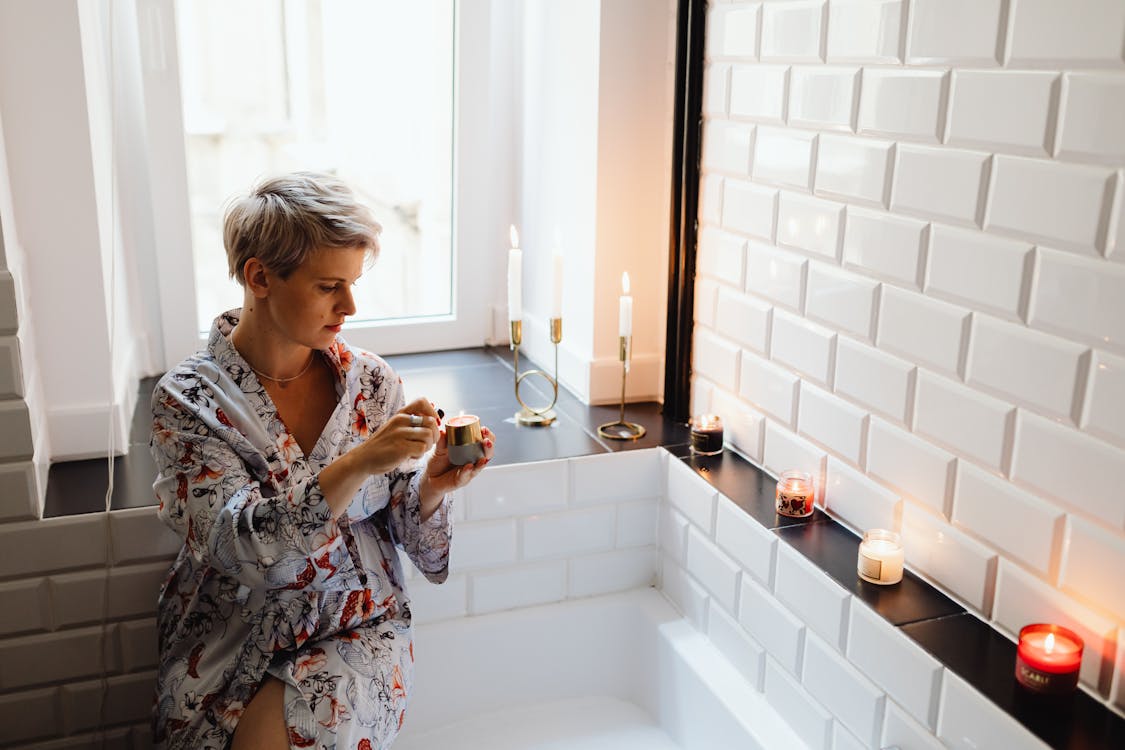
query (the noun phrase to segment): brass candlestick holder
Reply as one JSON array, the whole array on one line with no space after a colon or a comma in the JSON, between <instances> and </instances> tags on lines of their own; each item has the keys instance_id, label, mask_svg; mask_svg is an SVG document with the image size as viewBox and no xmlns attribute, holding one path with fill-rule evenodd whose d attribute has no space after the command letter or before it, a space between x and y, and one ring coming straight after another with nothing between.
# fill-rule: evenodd
<instances>
[{"instance_id":1,"label":"brass candlestick holder","mask_svg":"<svg viewBox=\"0 0 1125 750\"><path fill-rule=\"evenodd\" d=\"M603 424L598 427L598 435L615 440L636 440L646 435L646 428L641 425L625 421L625 409L626 379L631 358L631 336L620 336L619 357L622 364L622 384L620 414L618 421Z\"/></svg>"},{"instance_id":2,"label":"brass candlestick holder","mask_svg":"<svg viewBox=\"0 0 1125 750\"><path fill-rule=\"evenodd\" d=\"M514 353L514 388L517 401L522 408L514 416L517 423L529 426L548 426L556 420L557 415L554 409L558 399L558 350L562 337L562 317L550 318L550 337L554 345L555 375L553 376L539 369L535 369L520 373L519 368L519 352L522 341L522 320L510 320L511 334L511 347ZM551 403L542 409L531 408L521 397L520 387L524 380L531 375L540 375L552 386L553 395Z\"/></svg>"}]
</instances>

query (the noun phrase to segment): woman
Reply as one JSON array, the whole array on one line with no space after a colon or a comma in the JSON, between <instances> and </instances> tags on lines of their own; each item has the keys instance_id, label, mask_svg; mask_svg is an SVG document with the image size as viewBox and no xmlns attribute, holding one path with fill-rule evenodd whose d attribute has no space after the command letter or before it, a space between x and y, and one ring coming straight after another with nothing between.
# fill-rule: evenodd
<instances>
[{"instance_id":1,"label":"woman","mask_svg":"<svg viewBox=\"0 0 1125 750\"><path fill-rule=\"evenodd\" d=\"M160 472L154 485L161 517L185 542L158 597L159 669L153 721L156 745L171 748L337 748L349 750L387 748L402 725L413 667L411 615L396 547L401 547L427 579L440 584L447 577L451 524L449 492L470 482L493 456L493 434L485 428L485 457L472 466L450 464L439 413L427 399L404 404L402 382L381 358L349 347L338 335L345 318L356 311L350 288L378 249L379 226L343 183L324 175L300 173L266 181L226 211L223 234L231 273L244 288L244 306L217 317L206 348L165 374L154 391L151 448ZM412 466L434 449L424 466Z\"/></svg>"}]
</instances>

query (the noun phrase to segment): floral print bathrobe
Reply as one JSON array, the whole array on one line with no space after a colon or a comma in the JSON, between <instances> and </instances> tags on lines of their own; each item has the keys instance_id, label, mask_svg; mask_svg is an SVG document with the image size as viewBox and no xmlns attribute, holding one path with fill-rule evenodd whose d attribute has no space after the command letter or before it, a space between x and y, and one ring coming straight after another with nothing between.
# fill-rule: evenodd
<instances>
[{"instance_id":1,"label":"floral print bathrobe","mask_svg":"<svg viewBox=\"0 0 1125 750\"><path fill-rule=\"evenodd\" d=\"M417 471L398 470L369 478L344 515L334 522L319 486L318 473L344 452L362 442L405 404L401 381L382 359L350 348L339 337L323 354L336 372L339 403L310 454L305 456L280 419L269 395L227 338L238 321L238 309L217 317L206 348L164 375L154 392L151 448L160 473L154 485L161 517L185 542L159 594L158 621L160 659L153 718L155 744L167 748L228 748L241 713L267 673L285 682L284 708L291 747L366 750L388 747L402 725L413 672L411 616L395 545L401 546L421 572L436 584L447 578L451 525L449 498L422 524Z\"/></svg>"}]
</instances>

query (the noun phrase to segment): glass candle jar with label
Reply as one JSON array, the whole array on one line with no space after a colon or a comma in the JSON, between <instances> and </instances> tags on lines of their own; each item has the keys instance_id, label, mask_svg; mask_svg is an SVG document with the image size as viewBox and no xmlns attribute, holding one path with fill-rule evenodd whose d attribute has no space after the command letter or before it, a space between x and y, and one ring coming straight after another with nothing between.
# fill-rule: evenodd
<instances>
[{"instance_id":1,"label":"glass candle jar with label","mask_svg":"<svg viewBox=\"0 0 1125 750\"><path fill-rule=\"evenodd\" d=\"M1072 631L1061 626L1037 622L1020 629L1015 674L1018 684L1033 692L1046 695L1057 695L1070 693L1076 689L1078 683L1084 645L1082 638Z\"/></svg>"},{"instance_id":2,"label":"glass candle jar with label","mask_svg":"<svg viewBox=\"0 0 1125 750\"><path fill-rule=\"evenodd\" d=\"M902 580L904 568L904 551L899 533L883 529L873 529L865 532L859 548L857 571L860 578L871 583L882 585L896 584Z\"/></svg>"},{"instance_id":3,"label":"glass candle jar with label","mask_svg":"<svg viewBox=\"0 0 1125 750\"><path fill-rule=\"evenodd\" d=\"M792 470L783 472L776 485L776 512L781 515L792 517L807 517L813 513L815 497L815 489L811 474L803 471Z\"/></svg>"},{"instance_id":4,"label":"glass candle jar with label","mask_svg":"<svg viewBox=\"0 0 1125 750\"><path fill-rule=\"evenodd\" d=\"M690 452L697 455L716 455L722 452L724 439L723 424L721 418L714 414L705 414L694 417L691 421L690 438Z\"/></svg>"}]
</instances>

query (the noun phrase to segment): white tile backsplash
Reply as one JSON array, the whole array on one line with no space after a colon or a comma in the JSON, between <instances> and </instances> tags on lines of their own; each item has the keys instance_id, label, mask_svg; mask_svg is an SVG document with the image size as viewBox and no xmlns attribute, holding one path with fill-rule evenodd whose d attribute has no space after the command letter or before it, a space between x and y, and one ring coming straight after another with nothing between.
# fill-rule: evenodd
<instances>
[{"instance_id":1,"label":"white tile backsplash","mask_svg":"<svg viewBox=\"0 0 1125 750\"><path fill-rule=\"evenodd\" d=\"M756 641L762 644L774 660L792 675L799 675L806 631L805 624L786 608L765 588L746 577L742 577L738 621Z\"/></svg>"},{"instance_id":2,"label":"white tile backsplash","mask_svg":"<svg viewBox=\"0 0 1125 750\"><path fill-rule=\"evenodd\" d=\"M799 377L787 369L745 351L743 355L739 393L741 397L776 419L791 427L795 425L799 382Z\"/></svg>"},{"instance_id":3,"label":"white tile backsplash","mask_svg":"<svg viewBox=\"0 0 1125 750\"><path fill-rule=\"evenodd\" d=\"M1084 429L1125 448L1125 358L1094 350L1091 363L1091 382L1081 424Z\"/></svg>"},{"instance_id":4,"label":"white tile backsplash","mask_svg":"<svg viewBox=\"0 0 1125 750\"><path fill-rule=\"evenodd\" d=\"M715 541L722 550L741 566L744 573L752 576L763 586L770 587L772 582L777 543L776 536L748 516L743 509L727 498L720 495L717 512Z\"/></svg>"},{"instance_id":5,"label":"white tile backsplash","mask_svg":"<svg viewBox=\"0 0 1125 750\"><path fill-rule=\"evenodd\" d=\"M896 149L893 184L890 202L891 209L896 212L968 226L978 226L981 216L981 208L991 157L985 152L900 144Z\"/></svg>"},{"instance_id":6,"label":"white tile backsplash","mask_svg":"<svg viewBox=\"0 0 1125 750\"><path fill-rule=\"evenodd\" d=\"M1056 156L1067 161L1083 161L1095 163L1125 164L1125 75L1119 72L1110 73L1096 72L1065 72L1062 78L1062 93Z\"/></svg>"},{"instance_id":7,"label":"white tile backsplash","mask_svg":"<svg viewBox=\"0 0 1125 750\"><path fill-rule=\"evenodd\" d=\"M952 489L954 457L924 440L873 416L869 424L866 468L870 475L910 497L923 503L937 513L943 513Z\"/></svg>"},{"instance_id":8,"label":"white tile backsplash","mask_svg":"<svg viewBox=\"0 0 1125 750\"><path fill-rule=\"evenodd\" d=\"M596 555L585 555L568 560L568 595L572 597L594 596L652 585L655 577L656 547L645 547L635 549L619 550Z\"/></svg>"},{"instance_id":9,"label":"white tile backsplash","mask_svg":"<svg viewBox=\"0 0 1125 750\"><path fill-rule=\"evenodd\" d=\"M657 498L663 493L663 479L660 465L661 449L651 449L617 453L583 456L570 459L570 487L572 503L576 505L599 503L615 503L632 498ZM620 482L621 476L629 476L629 482Z\"/></svg>"},{"instance_id":10,"label":"white tile backsplash","mask_svg":"<svg viewBox=\"0 0 1125 750\"><path fill-rule=\"evenodd\" d=\"M828 750L832 739L832 715L814 699L808 693L797 681L783 670L771 659L767 657L766 661L764 682L766 699L797 733L810 750Z\"/></svg>"},{"instance_id":11,"label":"white tile backsplash","mask_svg":"<svg viewBox=\"0 0 1125 750\"><path fill-rule=\"evenodd\" d=\"M940 141L944 118L946 93L949 75L947 71L888 67L884 68L867 67L862 71L862 93L858 116L858 129L861 133L902 139L936 143Z\"/></svg>"},{"instance_id":12,"label":"white tile backsplash","mask_svg":"<svg viewBox=\"0 0 1125 750\"><path fill-rule=\"evenodd\" d=\"M784 121L786 110L789 70L788 66L769 65L756 65L752 66L736 65L730 72L730 113L732 117L771 123L780 123ZM711 76L717 75L712 71Z\"/></svg>"},{"instance_id":13,"label":"white tile backsplash","mask_svg":"<svg viewBox=\"0 0 1125 750\"><path fill-rule=\"evenodd\" d=\"M902 503L899 496L869 478L861 472L830 456L827 461L825 496L825 504L829 512L859 532L874 528L896 530L900 528Z\"/></svg>"},{"instance_id":14,"label":"white tile backsplash","mask_svg":"<svg viewBox=\"0 0 1125 750\"><path fill-rule=\"evenodd\" d=\"M783 541L779 546L774 590L777 598L810 628L836 649L843 650L846 636L848 609L852 595L818 567Z\"/></svg>"},{"instance_id":15,"label":"white tile backsplash","mask_svg":"<svg viewBox=\"0 0 1125 750\"><path fill-rule=\"evenodd\" d=\"M537 513L566 508L568 497L569 462L565 460L488 467L469 485L464 489L464 500L467 507L467 518L474 521Z\"/></svg>"},{"instance_id":16,"label":"white tile backsplash","mask_svg":"<svg viewBox=\"0 0 1125 750\"><path fill-rule=\"evenodd\" d=\"M854 132L856 107L860 69L852 67L810 66L797 65L791 68L788 113L788 125L830 131Z\"/></svg>"},{"instance_id":17,"label":"white tile backsplash","mask_svg":"<svg viewBox=\"0 0 1125 750\"><path fill-rule=\"evenodd\" d=\"M882 725L885 695L844 658L835 648L811 633L806 640L803 667L803 683L810 694L868 746L874 746L880 729Z\"/></svg>"},{"instance_id":18,"label":"white tile backsplash","mask_svg":"<svg viewBox=\"0 0 1125 750\"><path fill-rule=\"evenodd\" d=\"M763 61L817 62L821 60L823 53L821 40L826 7L826 0L797 0L786 3L767 3L763 5L762 24L761 57Z\"/></svg>"},{"instance_id":19,"label":"white tile backsplash","mask_svg":"<svg viewBox=\"0 0 1125 750\"><path fill-rule=\"evenodd\" d=\"M906 361L844 337L839 337L837 342L836 367L834 382L836 392L901 424L906 422L912 408L915 366Z\"/></svg>"},{"instance_id":20,"label":"white tile backsplash","mask_svg":"<svg viewBox=\"0 0 1125 750\"><path fill-rule=\"evenodd\" d=\"M968 750L979 748L1009 748L1013 750L1047 750L1048 746L1040 741L1029 731L958 676L947 670L942 685L941 698L942 706L936 734L951 748Z\"/></svg>"},{"instance_id":21,"label":"white tile backsplash","mask_svg":"<svg viewBox=\"0 0 1125 750\"><path fill-rule=\"evenodd\" d=\"M996 471L1003 471L1006 467L1007 450L1012 438L1015 409L1011 404L983 394L948 378L920 369L916 379L914 431L949 450L972 459Z\"/></svg>"},{"instance_id":22,"label":"white tile backsplash","mask_svg":"<svg viewBox=\"0 0 1125 750\"><path fill-rule=\"evenodd\" d=\"M771 354L774 361L791 368L822 384L831 383L834 347L836 336L832 331L792 314L776 309L772 319L771 346Z\"/></svg>"},{"instance_id":23,"label":"white tile backsplash","mask_svg":"<svg viewBox=\"0 0 1125 750\"><path fill-rule=\"evenodd\" d=\"M827 61L832 62L895 63L900 61L900 44L906 3L902 0L833 0L829 5L827 48Z\"/></svg>"},{"instance_id":24,"label":"white tile backsplash","mask_svg":"<svg viewBox=\"0 0 1125 750\"><path fill-rule=\"evenodd\" d=\"M611 550L615 545L615 531L616 509L611 506L595 506L561 513L538 514L521 520L522 558L528 560L578 555Z\"/></svg>"},{"instance_id":25,"label":"white tile backsplash","mask_svg":"<svg viewBox=\"0 0 1125 750\"><path fill-rule=\"evenodd\" d=\"M892 142L866 138L829 134L821 134L818 141L814 191L817 195L885 207L888 199L894 158L894 146Z\"/></svg>"},{"instance_id":26,"label":"white tile backsplash","mask_svg":"<svg viewBox=\"0 0 1125 750\"><path fill-rule=\"evenodd\" d=\"M844 208L843 204L790 192L782 191L779 202L777 228L777 244L833 261L838 259L843 232Z\"/></svg>"},{"instance_id":27,"label":"white tile backsplash","mask_svg":"<svg viewBox=\"0 0 1125 750\"><path fill-rule=\"evenodd\" d=\"M679 511L692 523L708 535L713 534L717 492L709 483L697 475L685 462L678 460L669 460L667 467L666 483L667 497L672 506Z\"/></svg>"},{"instance_id":28,"label":"white tile backsplash","mask_svg":"<svg viewBox=\"0 0 1125 750\"><path fill-rule=\"evenodd\" d=\"M1116 532L1072 514L1068 521L1068 528L1064 538L1059 583L1063 590L1082 600L1095 603L1101 608L1110 612L1121 621L1125 621L1125 588L1121 584L1120 574L1125 568L1125 540Z\"/></svg>"},{"instance_id":29,"label":"white tile backsplash","mask_svg":"<svg viewBox=\"0 0 1125 750\"><path fill-rule=\"evenodd\" d=\"M801 310L804 295L806 270L808 260L794 253L755 241L750 241L747 248L747 265L746 290L795 311Z\"/></svg>"},{"instance_id":30,"label":"white tile backsplash","mask_svg":"<svg viewBox=\"0 0 1125 750\"><path fill-rule=\"evenodd\" d=\"M831 452L844 458L856 465L861 465L864 450L867 415L864 411L852 405L829 392L803 381L800 386L800 401L798 415L798 432L825 447Z\"/></svg>"},{"instance_id":31,"label":"white tile backsplash","mask_svg":"<svg viewBox=\"0 0 1125 750\"><path fill-rule=\"evenodd\" d=\"M925 292L959 304L966 305L1015 321L1020 321L1025 313L1025 292L1029 290L1032 271L1032 246L1026 242L991 236L979 231L934 224L931 228Z\"/></svg>"},{"instance_id":32,"label":"white tile backsplash","mask_svg":"<svg viewBox=\"0 0 1125 750\"><path fill-rule=\"evenodd\" d=\"M877 341L878 347L957 377L962 369L964 343L968 334L970 311L965 308L936 300L916 293L885 285L881 291Z\"/></svg>"},{"instance_id":33,"label":"white tile backsplash","mask_svg":"<svg viewBox=\"0 0 1125 750\"><path fill-rule=\"evenodd\" d=\"M1125 6L1116 0L1084 0L1081 13L1074 13L1072 7L1050 0L1019 0L1012 9L1007 62L1014 67L1122 67L1122 38L1125 33Z\"/></svg>"},{"instance_id":34,"label":"white tile backsplash","mask_svg":"<svg viewBox=\"0 0 1125 750\"><path fill-rule=\"evenodd\" d=\"M997 70L960 70L953 73L951 84L949 126L947 142L954 145L1035 156L1049 156L1054 133L1053 128L1059 76L1056 72Z\"/></svg>"},{"instance_id":35,"label":"white tile backsplash","mask_svg":"<svg viewBox=\"0 0 1125 750\"><path fill-rule=\"evenodd\" d=\"M740 180L728 179L723 186L721 203L722 207L722 227L766 240L773 241L777 203L777 190Z\"/></svg>"},{"instance_id":36,"label":"white tile backsplash","mask_svg":"<svg viewBox=\"0 0 1125 750\"><path fill-rule=\"evenodd\" d=\"M846 271L818 261L809 261L808 272L805 311L809 318L867 340L874 339L875 316L879 283L867 277Z\"/></svg>"},{"instance_id":37,"label":"white tile backsplash","mask_svg":"<svg viewBox=\"0 0 1125 750\"><path fill-rule=\"evenodd\" d=\"M813 133L763 126L758 127L757 143L751 174L752 178L757 182L799 189L805 191L810 189L817 135Z\"/></svg>"},{"instance_id":38,"label":"white tile backsplash","mask_svg":"<svg viewBox=\"0 0 1125 750\"><path fill-rule=\"evenodd\" d=\"M718 291L716 319L715 327L718 332L729 339L763 354L767 352L771 324L772 306L762 300L724 288Z\"/></svg>"},{"instance_id":39,"label":"white tile backsplash","mask_svg":"<svg viewBox=\"0 0 1125 750\"><path fill-rule=\"evenodd\" d=\"M875 276L901 285L920 289L922 285L923 263L927 224L921 221L849 206L847 212L843 246L843 262L845 266L853 267Z\"/></svg>"},{"instance_id":40,"label":"white tile backsplash","mask_svg":"<svg viewBox=\"0 0 1125 750\"><path fill-rule=\"evenodd\" d=\"M1031 326L1120 353L1125 352L1125 267L1098 259L1082 257L1039 247L1037 251L1037 265L1029 321Z\"/></svg>"},{"instance_id":41,"label":"white tile backsplash","mask_svg":"<svg viewBox=\"0 0 1125 750\"><path fill-rule=\"evenodd\" d=\"M908 565L937 581L972 608L986 615L990 612L995 588L995 564L997 556L993 549L961 532L923 507L908 502L904 504L902 537Z\"/></svg>"},{"instance_id":42,"label":"white tile backsplash","mask_svg":"<svg viewBox=\"0 0 1125 750\"><path fill-rule=\"evenodd\" d=\"M946 745L933 736L929 730L917 722L892 700L888 700L886 706L884 727L880 747L885 748L897 747L901 750L946 750Z\"/></svg>"},{"instance_id":43,"label":"white tile backsplash","mask_svg":"<svg viewBox=\"0 0 1125 750\"><path fill-rule=\"evenodd\" d=\"M732 614L736 611L737 598L741 567L696 528L689 528L686 561L686 570L709 591L713 598L712 609L716 603Z\"/></svg>"}]
</instances>

